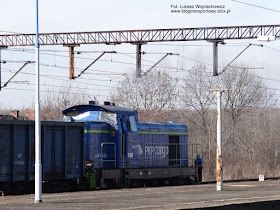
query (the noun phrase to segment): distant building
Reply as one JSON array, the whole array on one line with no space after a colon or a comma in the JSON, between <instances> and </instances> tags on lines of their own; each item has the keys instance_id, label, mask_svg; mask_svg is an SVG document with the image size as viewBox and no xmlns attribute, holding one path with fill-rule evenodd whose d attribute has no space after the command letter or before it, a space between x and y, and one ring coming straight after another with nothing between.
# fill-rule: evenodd
<instances>
[{"instance_id":1,"label":"distant building","mask_svg":"<svg viewBox=\"0 0 280 210\"><path fill-rule=\"evenodd\" d=\"M10 112L10 115L0 115L0 120L34 120L34 111L30 109L26 109L25 112L25 116L19 116L19 112L18 110L14 110Z\"/></svg>"}]
</instances>

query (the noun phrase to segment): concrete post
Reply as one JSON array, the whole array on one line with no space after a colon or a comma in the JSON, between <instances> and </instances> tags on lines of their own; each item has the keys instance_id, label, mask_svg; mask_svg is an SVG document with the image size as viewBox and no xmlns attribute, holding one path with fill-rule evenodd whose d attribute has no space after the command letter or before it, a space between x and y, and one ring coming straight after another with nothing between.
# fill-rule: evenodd
<instances>
[{"instance_id":1,"label":"concrete post","mask_svg":"<svg viewBox=\"0 0 280 210\"><path fill-rule=\"evenodd\" d=\"M218 111L217 120L217 147L216 168L217 166L216 171L217 187L217 191L221 191L223 188L223 162L222 143L222 132L221 113L221 100L222 92L224 91L217 91L217 113Z\"/></svg>"}]
</instances>

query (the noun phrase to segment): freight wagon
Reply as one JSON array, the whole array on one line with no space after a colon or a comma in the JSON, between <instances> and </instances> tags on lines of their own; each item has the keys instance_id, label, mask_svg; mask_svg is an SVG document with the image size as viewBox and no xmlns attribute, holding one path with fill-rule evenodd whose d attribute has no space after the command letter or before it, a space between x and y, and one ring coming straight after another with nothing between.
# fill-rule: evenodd
<instances>
[{"instance_id":1,"label":"freight wagon","mask_svg":"<svg viewBox=\"0 0 280 210\"><path fill-rule=\"evenodd\" d=\"M79 105L71 107L63 111L64 117L64 121L73 122L85 122L85 143L86 151L85 156L87 164L87 168L86 173L90 181L90 188L103 187L122 187L169 184L182 184L189 183L193 180L197 180L197 170L193 165L193 160L198 150L198 145L188 145L188 129L186 125L180 125L173 122L161 123L139 123L137 110L133 110L126 108L116 106L108 102L103 105L96 105L92 102L87 105Z\"/></svg>"},{"instance_id":2,"label":"freight wagon","mask_svg":"<svg viewBox=\"0 0 280 210\"><path fill-rule=\"evenodd\" d=\"M85 164L84 131L84 123L47 122L42 122L42 153L43 191L59 191L65 189L70 189L76 186L80 179L81 181L85 175L84 168ZM34 121L0 120L0 191L3 193L25 193L34 191L35 154Z\"/></svg>"}]
</instances>

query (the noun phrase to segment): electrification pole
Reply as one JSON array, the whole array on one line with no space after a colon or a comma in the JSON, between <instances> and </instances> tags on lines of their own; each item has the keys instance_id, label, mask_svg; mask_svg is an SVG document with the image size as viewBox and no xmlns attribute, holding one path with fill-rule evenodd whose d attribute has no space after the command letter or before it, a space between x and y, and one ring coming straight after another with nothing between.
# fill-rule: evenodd
<instances>
[{"instance_id":1,"label":"electrification pole","mask_svg":"<svg viewBox=\"0 0 280 210\"><path fill-rule=\"evenodd\" d=\"M221 98L223 90L218 90L217 93L217 132L217 151L216 162L217 166L216 171L217 187L217 191L221 191L223 188L223 162L222 143L222 131L221 112Z\"/></svg>"},{"instance_id":2,"label":"electrification pole","mask_svg":"<svg viewBox=\"0 0 280 210\"><path fill-rule=\"evenodd\" d=\"M219 43L218 41L214 41L213 44L213 76L218 76L218 43Z\"/></svg>"},{"instance_id":3,"label":"electrification pole","mask_svg":"<svg viewBox=\"0 0 280 210\"><path fill-rule=\"evenodd\" d=\"M218 70L218 45L219 43L224 44L225 44L223 40L210 40L212 41L208 41L213 43L213 76L217 76L219 75Z\"/></svg>"},{"instance_id":4,"label":"electrification pole","mask_svg":"<svg viewBox=\"0 0 280 210\"><path fill-rule=\"evenodd\" d=\"M38 0L36 0L36 46L35 44L36 50L36 93L35 114L35 203L41 203L42 201L42 173L41 154L41 131L40 110L40 96L39 81L40 83L39 76L39 33L38 12Z\"/></svg>"},{"instance_id":5,"label":"electrification pole","mask_svg":"<svg viewBox=\"0 0 280 210\"><path fill-rule=\"evenodd\" d=\"M142 44L137 44L136 47L136 78L141 78L141 48Z\"/></svg>"},{"instance_id":6,"label":"electrification pole","mask_svg":"<svg viewBox=\"0 0 280 210\"><path fill-rule=\"evenodd\" d=\"M223 190L223 160L222 143L222 130L221 111L221 102L222 92L226 91L224 90L226 89L213 89L217 94L217 145L216 164L216 175L217 187L217 191L219 191Z\"/></svg>"}]
</instances>

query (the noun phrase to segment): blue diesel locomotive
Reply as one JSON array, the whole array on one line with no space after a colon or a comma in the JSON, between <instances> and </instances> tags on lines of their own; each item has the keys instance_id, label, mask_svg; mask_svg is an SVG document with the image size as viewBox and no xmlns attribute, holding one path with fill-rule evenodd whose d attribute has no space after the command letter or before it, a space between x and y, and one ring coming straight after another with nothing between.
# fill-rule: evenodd
<instances>
[{"instance_id":1,"label":"blue diesel locomotive","mask_svg":"<svg viewBox=\"0 0 280 210\"><path fill-rule=\"evenodd\" d=\"M184 184L198 179L198 170L193 165L198 145L188 145L188 127L171 122L159 124L151 123L138 123L138 111L116 106L114 104L96 105L91 102L91 104L74 106L63 111L65 122L42 122L42 156L43 178L43 192L63 191L79 189L91 189L113 187L147 186L151 185ZM35 143L34 132L34 121L16 120L0 120L0 193L31 193L34 189L34 147Z\"/></svg>"},{"instance_id":2,"label":"blue diesel locomotive","mask_svg":"<svg viewBox=\"0 0 280 210\"><path fill-rule=\"evenodd\" d=\"M116 106L107 101L102 105L96 105L93 101L87 105L79 105L71 107L63 111L64 117L63 121L74 122L84 122L86 125L84 130L85 136L85 146L86 172L89 182L90 188L121 187L172 184L183 184L188 183L197 178L197 169L192 165L197 145L188 145L188 129L186 125L180 125L173 122L163 123L138 123L138 111L130 109ZM190 149L192 151L189 156Z\"/></svg>"}]
</instances>

